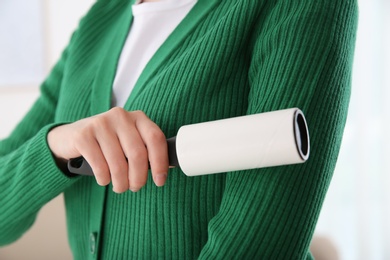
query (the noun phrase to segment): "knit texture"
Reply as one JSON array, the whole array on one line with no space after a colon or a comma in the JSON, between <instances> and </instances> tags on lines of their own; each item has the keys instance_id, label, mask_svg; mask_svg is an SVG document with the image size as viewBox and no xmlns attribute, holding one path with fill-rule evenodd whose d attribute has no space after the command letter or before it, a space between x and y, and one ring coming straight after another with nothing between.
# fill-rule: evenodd
<instances>
[{"instance_id":1,"label":"knit texture","mask_svg":"<svg viewBox=\"0 0 390 260\"><path fill-rule=\"evenodd\" d=\"M308 162L304 164L226 173L199 177L187 177L178 169L170 169L166 185L161 188L155 186L150 176L146 186L136 193L114 194L111 187L98 187L93 177L67 177L57 168L46 142L46 136L49 130L56 125L75 121L110 109L112 86L119 57L132 21L131 0L99 0L82 20L69 45L45 82L41 85L41 95L29 112L8 138L0 142L0 245L8 244L20 237L32 224L39 209L51 199L64 191L67 217L69 242L75 259L310 259L309 246L326 192L329 187L337 158L347 114L357 19L357 0L316 0L300 1L278 0L200 0L157 52L145 68L125 106L126 110L143 110L170 137L175 135L180 126L188 124L294 107L302 109L308 122L311 138L311 154Z\"/></svg>"}]
</instances>

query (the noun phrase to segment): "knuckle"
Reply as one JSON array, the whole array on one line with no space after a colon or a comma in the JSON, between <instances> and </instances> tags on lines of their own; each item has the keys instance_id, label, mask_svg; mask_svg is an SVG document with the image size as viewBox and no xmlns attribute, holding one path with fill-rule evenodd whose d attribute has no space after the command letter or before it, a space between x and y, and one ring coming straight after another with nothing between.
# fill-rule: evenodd
<instances>
[{"instance_id":1,"label":"knuckle","mask_svg":"<svg viewBox=\"0 0 390 260\"><path fill-rule=\"evenodd\" d=\"M102 127L105 127L107 124L107 120L106 116L102 116L104 115L96 117L91 121L90 127L93 129L98 129Z\"/></svg>"},{"instance_id":2,"label":"knuckle","mask_svg":"<svg viewBox=\"0 0 390 260\"><path fill-rule=\"evenodd\" d=\"M148 134L148 137L152 143L164 143L166 140L164 133L161 130L157 129L151 129Z\"/></svg>"},{"instance_id":3,"label":"knuckle","mask_svg":"<svg viewBox=\"0 0 390 260\"><path fill-rule=\"evenodd\" d=\"M90 134L94 134L96 129L98 129L102 127L103 124L104 126L104 118L101 116L97 116L99 117L92 118L85 126L84 125L80 131L81 132L88 135Z\"/></svg>"},{"instance_id":4,"label":"knuckle","mask_svg":"<svg viewBox=\"0 0 390 260\"><path fill-rule=\"evenodd\" d=\"M111 112L111 114L110 114L116 121L120 122L124 122L128 121L128 112L122 108L120 107L115 107L110 110Z\"/></svg>"},{"instance_id":5,"label":"knuckle","mask_svg":"<svg viewBox=\"0 0 390 260\"><path fill-rule=\"evenodd\" d=\"M117 162L111 165L113 166L110 167L111 171L111 174L122 176L126 175L127 171L127 165L126 163L121 161L122 162Z\"/></svg>"},{"instance_id":6,"label":"knuckle","mask_svg":"<svg viewBox=\"0 0 390 260\"><path fill-rule=\"evenodd\" d=\"M122 108L120 107L114 107L110 109L109 112L111 114L122 114L126 111Z\"/></svg>"},{"instance_id":7,"label":"knuckle","mask_svg":"<svg viewBox=\"0 0 390 260\"><path fill-rule=\"evenodd\" d=\"M128 158L129 160L138 161L143 161L147 160L148 155L147 151L145 147L141 147L140 146L136 147L133 147L131 150L130 155L129 153Z\"/></svg>"},{"instance_id":8,"label":"knuckle","mask_svg":"<svg viewBox=\"0 0 390 260\"><path fill-rule=\"evenodd\" d=\"M110 109L110 114L111 114L118 117L118 116L120 117L122 117L127 114L126 110L122 109L124 108L119 107L115 107Z\"/></svg>"},{"instance_id":9,"label":"knuckle","mask_svg":"<svg viewBox=\"0 0 390 260\"><path fill-rule=\"evenodd\" d=\"M146 114L141 110L136 110L132 112L136 117L142 117L140 118L145 117L146 117Z\"/></svg>"}]
</instances>

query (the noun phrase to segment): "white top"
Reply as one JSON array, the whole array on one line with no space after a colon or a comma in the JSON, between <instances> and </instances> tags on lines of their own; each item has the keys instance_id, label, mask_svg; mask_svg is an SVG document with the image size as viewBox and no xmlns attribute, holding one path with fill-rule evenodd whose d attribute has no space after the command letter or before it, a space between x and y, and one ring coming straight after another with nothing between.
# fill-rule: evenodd
<instances>
[{"instance_id":1,"label":"white top","mask_svg":"<svg viewBox=\"0 0 390 260\"><path fill-rule=\"evenodd\" d=\"M132 6L133 18L133 23L120 57L113 86L112 105L122 107L124 106L132 90L143 70L149 61L163 43L188 13L195 4L197 0L161 0L158 2L149 2L143 3L139 0Z\"/></svg>"}]
</instances>

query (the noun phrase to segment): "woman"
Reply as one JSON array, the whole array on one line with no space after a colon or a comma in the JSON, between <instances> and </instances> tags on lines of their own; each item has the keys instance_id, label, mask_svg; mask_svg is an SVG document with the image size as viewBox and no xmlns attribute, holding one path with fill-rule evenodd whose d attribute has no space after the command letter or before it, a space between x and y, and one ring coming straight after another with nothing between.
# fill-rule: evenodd
<instances>
[{"instance_id":1,"label":"woman","mask_svg":"<svg viewBox=\"0 0 390 260\"><path fill-rule=\"evenodd\" d=\"M346 117L350 91L350 80L357 19L357 4L355 0L337 1L292 1L174 0L151 3L136 3L125 0L99 0L83 19L59 61L41 88L41 96L9 138L0 142L0 196L2 208L0 215L0 245L12 242L31 226L38 211L49 200L64 192L70 245L75 259L143 259L232 258L297 259L310 258L309 245L335 165ZM297 106L304 111L311 131L312 150L310 160L303 165L277 167L190 178L183 175L179 169L169 169L165 138L173 136L182 125L281 109ZM64 165L68 159L84 155L93 169L96 178L71 176ZM147 173L149 160L152 174Z\"/></svg>"}]
</instances>

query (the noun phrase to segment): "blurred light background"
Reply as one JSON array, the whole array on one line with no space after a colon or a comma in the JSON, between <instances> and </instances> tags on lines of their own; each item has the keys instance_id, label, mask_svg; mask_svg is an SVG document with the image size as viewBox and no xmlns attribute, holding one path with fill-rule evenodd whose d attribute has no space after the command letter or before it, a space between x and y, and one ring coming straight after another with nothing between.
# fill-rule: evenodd
<instances>
[{"instance_id":1,"label":"blurred light background","mask_svg":"<svg viewBox=\"0 0 390 260\"><path fill-rule=\"evenodd\" d=\"M390 259L390 15L390 0L359 0L359 21L353 73L352 92L347 123L336 169L322 212L317 228L317 232L329 236L336 244L342 259Z\"/></svg>"},{"instance_id":2,"label":"blurred light background","mask_svg":"<svg viewBox=\"0 0 390 260\"><path fill-rule=\"evenodd\" d=\"M390 46L390 0L359 0L360 15L355 56L351 102L343 141L335 173L317 226L316 235L328 237L335 245L342 260L368 259L379 260L390 259ZM93 0L1 0L0 5L0 139L5 138L25 113L39 94L39 85L55 63L82 15L87 11ZM12 245L0 248L0 259L72 259L67 243L63 203L61 195L44 207L32 229L18 241Z\"/></svg>"}]
</instances>

